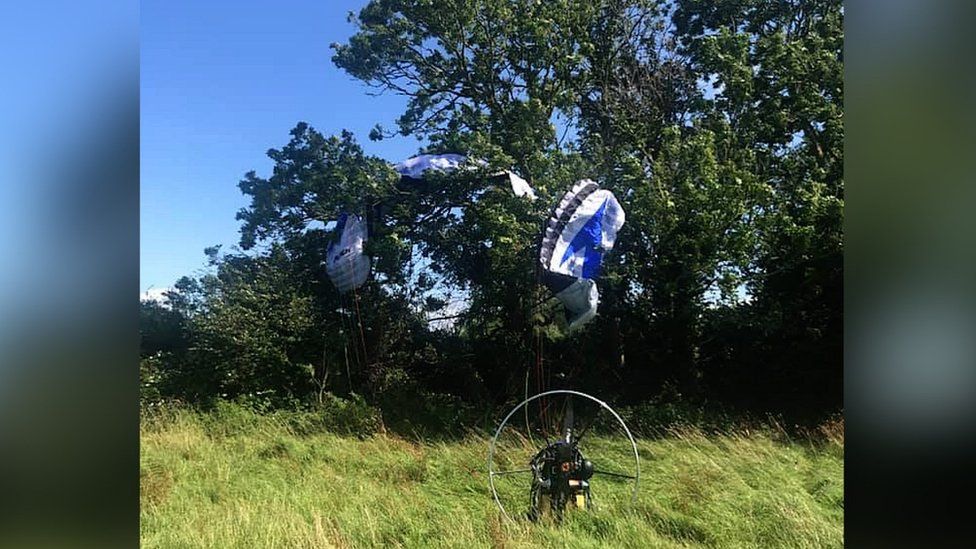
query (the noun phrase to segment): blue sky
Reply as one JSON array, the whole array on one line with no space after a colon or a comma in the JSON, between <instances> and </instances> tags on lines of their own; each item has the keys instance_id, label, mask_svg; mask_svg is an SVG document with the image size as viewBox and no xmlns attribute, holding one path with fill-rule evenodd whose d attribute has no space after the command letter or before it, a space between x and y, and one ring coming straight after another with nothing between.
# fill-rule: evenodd
<instances>
[{"instance_id":1,"label":"blue sky","mask_svg":"<svg viewBox=\"0 0 976 549\"><path fill-rule=\"evenodd\" d=\"M327 136L347 128L355 133L367 152L395 162L414 153L420 145L413 137L371 142L366 135L377 122L389 127L405 106L405 99L392 95L368 96L366 87L332 65L330 43L343 42L355 31L345 18L350 10L358 11L363 1L214 2L149 0L141 4L141 214L140 291L169 287L181 276L197 273L205 265L203 248L220 243L226 249L238 243L238 225L233 216L248 203L235 185L249 169L268 176L273 165L266 155L267 149L284 145L295 122L306 121Z\"/></svg>"}]
</instances>

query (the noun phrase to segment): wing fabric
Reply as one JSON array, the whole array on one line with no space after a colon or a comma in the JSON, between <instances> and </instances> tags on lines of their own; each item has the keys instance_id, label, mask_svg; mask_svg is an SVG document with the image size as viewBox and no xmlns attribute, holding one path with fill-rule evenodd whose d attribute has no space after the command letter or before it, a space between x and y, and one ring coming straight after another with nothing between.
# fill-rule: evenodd
<instances>
[{"instance_id":1,"label":"wing fabric","mask_svg":"<svg viewBox=\"0 0 976 549\"><path fill-rule=\"evenodd\" d=\"M394 168L401 176L416 179L422 179L425 171L432 170L447 172L458 169L465 162L466 158L464 155L452 153L446 154L423 154L412 157L394 165Z\"/></svg>"},{"instance_id":2,"label":"wing fabric","mask_svg":"<svg viewBox=\"0 0 976 549\"><path fill-rule=\"evenodd\" d=\"M579 278L555 295L563 304L566 310L569 330L573 331L586 323L596 316L599 296L596 284L592 279Z\"/></svg>"},{"instance_id":3,"label":"wing fabric","mask_svg":"<svg viewBox=\"0 0 976 549\"><path fill-rule=\"evenodd\" d=\"M336 230L340 237L328 247L326 262L326 272L340 293L345 293L362 285L368 277L370 270L370 258L362 253L367 236L366 226L358 215L342 214L337 224Z\"/></svg>"},{"instance_id":4,"label":"wing fabric","mask_svg":"<svg viewBox=\"0 0 976 549\"><path fill-rule=\"evenodd\" d=\"M506 175L510 182L513 194L518 197L526 197L533 201L537 199L535 192L526 180L514 173L509 171L506 171L499 175Z\"/></svg>"},{"instance_id":5,"label":"wing fabric","mask_svg":"<svg viewBox=\"0 0 976 549\"><path fill-rule=\"evenodd\" d=\"M400 174L402 179L406 181L413 180L422 180L425 173L429 170L444 172L449 172L466 167L470 169L488 164L483 160L474 161L474 165L465 166L467 159L465 155L454 153L444 154L423 154L412 157L394 165L394 169ZM530 200L536 200L536 194L527 181L511 171L504 170L497 173L492 174L492 179L504 179L509 182L513 193L518 197L526 197Z\"/></svg>"},{"instance_id":6,"label":"wing fabric","mask_svg":"<svg viewBox=\"0 0 976 549\"><path fill-rule=\"evenodd\" d=\"M585 179L577 183L562 198L552 212L544 230L539 259L542 270L542 281L563 303L566 308L571 329L575 329L595 316L599 297L595 281L599 276L603 257L614 245L617 233L625 222L625 213L612 192L600 188L595 182Z\"/></svg>"}]
</instances>

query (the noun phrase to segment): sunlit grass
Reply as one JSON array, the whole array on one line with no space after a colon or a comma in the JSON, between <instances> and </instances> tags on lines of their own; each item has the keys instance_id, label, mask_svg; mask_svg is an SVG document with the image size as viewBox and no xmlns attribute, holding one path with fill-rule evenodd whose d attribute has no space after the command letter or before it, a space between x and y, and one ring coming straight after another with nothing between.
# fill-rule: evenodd
<instances>
[{"instance_id":1,"label":"sunlit grass","mask_svg":"<svg viewBox=\"0 0 976 549\"><path fill-rule=\"evenodd\" d=\"M420 443L384 433L363 438L321 431L297 433L293 423L276 416L242 412L233 419L233 428L224 428L229 418L183 411L143 422L141 460L142 543L147 547L776 547L839 547L843 545L843 437L835 427L826 442L791 441L770 431L707 436L691 428L653 440L638 440L643 478L636 506L615 504L627 499L626 484L594 479L594 498L603 504L590 511L569 513L562 525L505 522L494 503L486 476L487 437L473 433L459 440ZM625 460L618 441L594 435L586 444L593 461ZM523 494L527 501L528 486L513 480L506 488L517 502Z\"/></svg>"}]
</instances>

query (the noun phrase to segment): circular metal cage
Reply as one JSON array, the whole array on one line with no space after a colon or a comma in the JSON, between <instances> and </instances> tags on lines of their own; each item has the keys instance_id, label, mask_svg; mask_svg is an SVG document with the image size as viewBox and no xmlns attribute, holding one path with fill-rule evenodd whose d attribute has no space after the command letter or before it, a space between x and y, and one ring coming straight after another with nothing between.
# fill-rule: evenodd
<instances>
[{"instance_id":1,"label":"circular metal cage","mask_svg":"<svg viewBox=\"0 0 976 549\"><path fill-rule=\"evenodd\" d=\"M602 477L618 483L631 481L634 485L626 498L631 506L636 502L640 481L640 460L636 441L620 415L606 403L590 395L577 391L561 389L543 392L524 399L508 413L499 425L489 445L488 458L488 476L493 498L504 516L512 522L516 501L524 501L529 507L529 518L536 520L540 494L550 484L551 466L545 469L539 464L548 456L563 448L578 462L586 464L586 480L567 480L578 492L586 508L590 508L590 475L595 479ZM609 414L609 423L600 424L619 427L622 436L603 437L600 444L589 447L581 443L591 426L599 424L600 414ZM594 409L590 423L581 428L577 428L578 414L573 410L580 405L573 401L585 404ZM500 492L498 482L503 478L516 478L517 487L507 487L504 497ZM541 426L532 427L528 410L530 405L537 406ZM557 497L558 503L551 504L561 518L565 500ZM512 418L524 418L525 426L511 422ZM618 439L620 444L607 449L607 443ZM602 459L601 453L613 453L615 458ZM540 450L537 443L544 438L547 444ZM584 452L595 458L594 462L584 458ZM500 457L505 451L515 455ZM569 470L567 465L563 464L563 471ZM600 493L600 487L598 483L595 492ZM562 406L553 404L561 400ZM603 467L604 462L612 467ZM523 492L522 487L530 488Z\"/></svg>"}]
</instances>

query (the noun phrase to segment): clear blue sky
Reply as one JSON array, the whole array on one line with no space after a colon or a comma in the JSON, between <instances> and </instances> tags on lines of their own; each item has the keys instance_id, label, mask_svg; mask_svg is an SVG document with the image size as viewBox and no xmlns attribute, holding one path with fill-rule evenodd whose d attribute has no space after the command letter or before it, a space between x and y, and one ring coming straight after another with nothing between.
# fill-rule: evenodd
<instances>
[{"instance_id":1,"label":"clear blue sky","mask_svg":"<svg viewBox=\"0 0 976 549\"><path fill-rule=\"evenodd\" d=\"M371 143L366 135L376 122L390 128L406 101L393 95L368 96L366 87L332 65L330 42L345 42L354 29L345 19L349 10L357 11L367 0L270 2L249 0L237 2L152 0L141 3L141 224L140 291L171 286L180 276L192 274L205 266L203 248L220 243L226 249L238 243L238 225L233 216L247 202L236 186L243 174L253 168L260 175L269 175L272 164L265 154L269 148L283 146L294 123L305 120L327 136L345 129L353 131L367 152L395 162L414 153L420 144L410 137Z\"/></svg>"}]
</instances>

